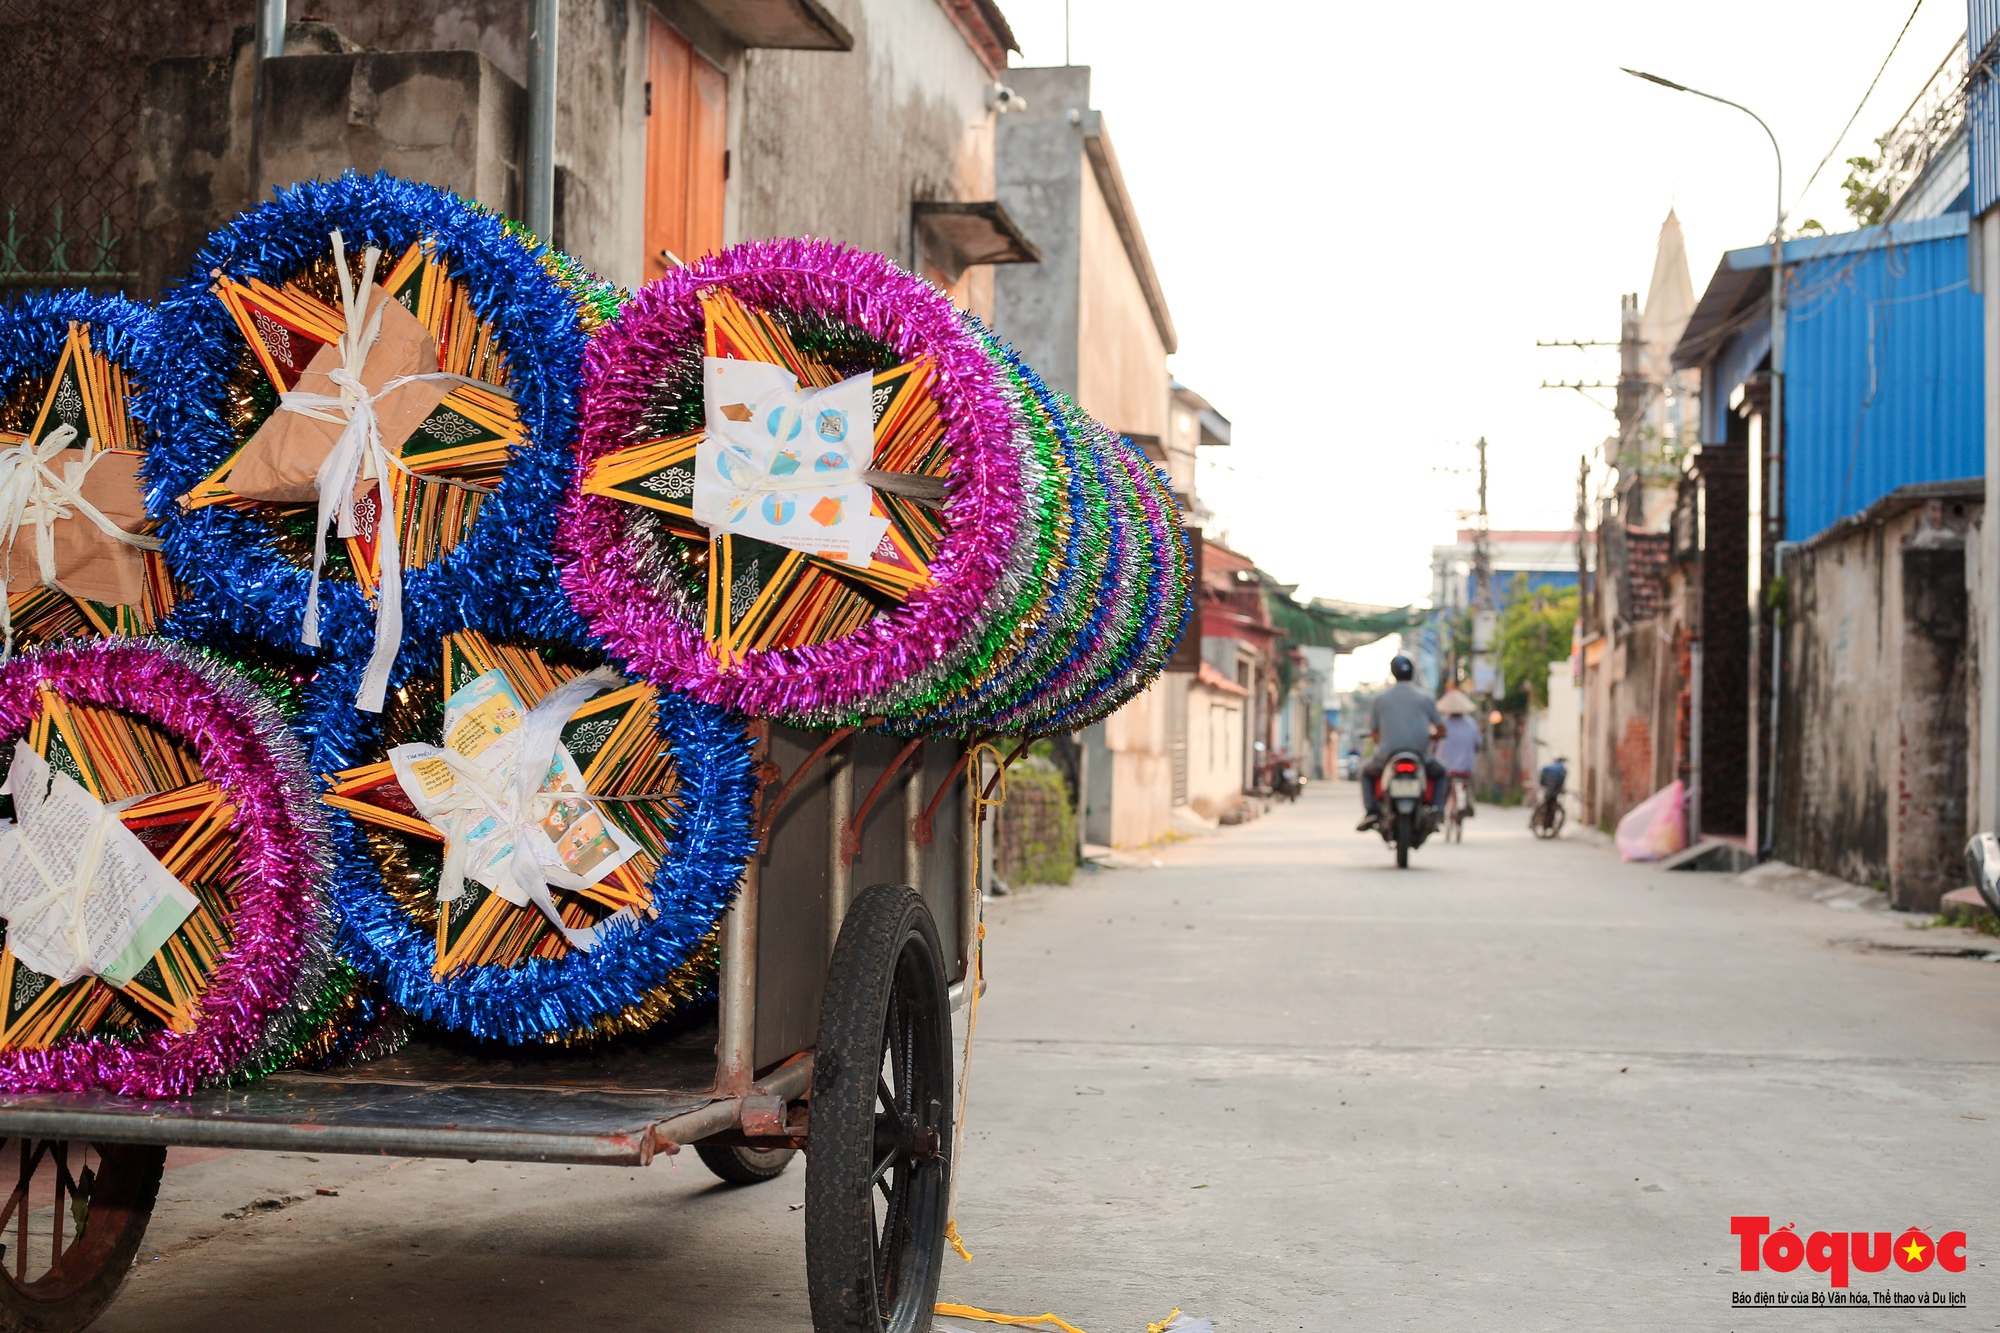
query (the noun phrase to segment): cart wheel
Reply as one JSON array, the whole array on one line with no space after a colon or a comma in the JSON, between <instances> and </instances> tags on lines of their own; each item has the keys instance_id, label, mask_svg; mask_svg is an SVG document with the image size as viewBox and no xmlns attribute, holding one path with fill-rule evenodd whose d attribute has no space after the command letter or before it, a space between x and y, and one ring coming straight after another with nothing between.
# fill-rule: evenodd
<instances>
[{"instance_id":1,"label":"cart wheel","mask_svg":"<svg viewBox=\"0 0 2000 1333\"><path fill-rule=\"evenodd\" d=\"M847 915L829 966L815 1059L806 1189L806 1234L809 1289L816 1333L917 1333L930 1327L944 1245L952 1130L949 1002L939 940L929 911L916 893L904 887L878 884L856 898Z\"/></svg>"},{"instance_id":2,"label":"cart wheel","mask_svg":"<svg viewBox=\"0 0 2000 1333\"><path fill-rule=\"evenodd\" d=\"M0 1329L8 1333L73 1333L88 1326L111 1301L128 1274L149 1221L164 1168L165 1147L15 1139L20 1154L17 1182L0 1215Z\"/></svg>"},{"instance_id":3,"label":"cart wheel","mask_svg":"<svg viewBox=\"0 0 2000 1333\"><path fill-rule=\"evenodd\" d=\"M738 1185L755 1184L775 1179L785 1171L797 1151L791 1148L758 1149L739 1146L696 1144L696 1153L703 1164L722 1181Z\"/></svg>"}]
</instances>

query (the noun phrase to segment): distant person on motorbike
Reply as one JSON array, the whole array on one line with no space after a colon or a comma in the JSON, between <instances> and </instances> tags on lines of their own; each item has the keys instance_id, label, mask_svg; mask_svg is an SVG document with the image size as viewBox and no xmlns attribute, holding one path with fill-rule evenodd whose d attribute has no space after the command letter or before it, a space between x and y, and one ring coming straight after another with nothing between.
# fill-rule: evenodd
<instances>
[{"instance_id":1,"label":"distant person on motorbike","mask_svg":"<svg viewBox=\"0 0 2000 1333\"><path fill-rule=\"evenodd\" d=\"M1441 810L1449 779L1444 765L1430 755L1431 742L1445 734L1444 723L1435 703L1427 693L1412 683L1414 663L1401 653L1391 660L1391 673L1397 683L1373 700L1368 724L1377 749L1361 768L1360 779L1366 816L1356 829L1367 832L1379 827L1380 813L1378 786L1382 772L1395 753L1408 752L1422 756L1435 794L1433 803Z\"/></svg>"},{"instance_id":2,"label":"distant person on motorbike","mask_svg":"<svg viewBox=\"0 0 2000 1333\"><path fill-rule=\"evenodd\" d=\"M1450 691L1440 705L1445 715L1443 736L1436 742L1434 755L1444 766L1451 778L1465 780L1461 815L1468 819L1476 814L1471 792L1474 763L1482 744L1479 725L1470 713L1471 703L1461 692Z\"/></svg>"}]
</instances>

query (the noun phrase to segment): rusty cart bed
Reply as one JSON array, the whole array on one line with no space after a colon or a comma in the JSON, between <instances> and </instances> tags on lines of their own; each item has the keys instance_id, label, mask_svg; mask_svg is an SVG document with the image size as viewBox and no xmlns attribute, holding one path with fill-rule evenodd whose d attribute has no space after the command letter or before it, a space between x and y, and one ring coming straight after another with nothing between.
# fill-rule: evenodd
<instances>
[{"instance_id":1,"label":"rusty cart bed","mask_svg":"<svg viewBox=\"0 0 2000 1333\"><path fill-rule=\"evenodd\" d=\"M18 1149L19 1177L1 1218L0 1330L80 1330L115 1296L142 1239L168 1145L633 1166L693 1145L716 1175L745 1185L781 1174L796 1150L810 1149L806 1242L817 1331L927 1329L942 1248L950 1159L950 1012L964 1002L975 942L980 876L962 744L947 740L904 742L852 731L817 733L757 723L763 765L761 847L723 924L714 1019L577 1053L423 1037L394 1054L323 1073L288 1073L174 1100L63 1094L0 1097L0 1135ZM816 1082L815 1054L837 1048ZM816 1090L824 1123L814 1136Z\"/></svg>"}]
</instances>

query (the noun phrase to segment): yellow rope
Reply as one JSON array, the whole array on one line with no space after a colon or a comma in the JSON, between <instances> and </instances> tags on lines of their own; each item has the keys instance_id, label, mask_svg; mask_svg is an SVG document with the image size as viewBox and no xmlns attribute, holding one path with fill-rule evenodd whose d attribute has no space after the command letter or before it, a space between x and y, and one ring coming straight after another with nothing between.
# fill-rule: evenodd
<instances>
[{"instance_id":1,"label":"yellow rope","mask_svg":"<svg viewBox=\"0 0 2000 1333\"><path fill-rule=\"evenodd\" d=\"M956 1157L961 1151L970 1059L983 980L983 943L987 932L982 918L976 925L974 955L969 972L971 988L966 1036L961 1062L953 1141L955 1158L951 1181L953 1199L944 1236L962 1259L969 1263L973 1256L958 1233L954 1216L958 1174ZM982 743L974 747L967 769L974 816L973 838L975 874L981 866L981 833L986 809L1003 805L1006 799L1005 763L996 747ZM945 1301L934 1305L935 1314L1011 1326L1046 1326L1064 1333L1085 1333L1074 1325L1052 1313L1030 1316L1007 1315ZM998 766L997 797L989 800L984 794L983 752L991 752ZM1180 1312L1177 1306L1162 1322L1148 1325L1147 1333L1162 1333ZM983 893L980 911L983 919Z\"/></svg>"},{"instance_id":2,"label":"yellow rope","mask_svg":"<svg viewBox=\"0 0 2000 1333\"><path fill-rule=\"evenodd\" d=\"M963 1135L969 1079L969 1067L983 984L983 943L987 932L983 922L983 892L974 895L980 905L968 981L970 988L968 1018L961 1063L952 1145L953 1156L945 1238L962 1260L970 1263L973 1257L956 1228L955 1203L964 1143ZM974 746L968 761L968 789L973 805L973 863L976 880L983 875L982 830L987 809L1004 805L1006 798L1005 762L997 748L985 742ZM984 754L991 753L997 765L997 796L989 800L985 794Z\"/></svg>"},{"instance_id":3,"label":"yellow rope","mask_svg":"<svg viewBox=\"0 0 2000 1333\"><path fill-rule=\"evenodd\" d=\"M941 1302L934 1306L936 1314L1012 1326L1046 1325L1066 1333L1084 1333L1080 1329L1052 1313L1033 1316L1017 1316L995 1313L973 1307Z\"/></svg>"}]
</instances>

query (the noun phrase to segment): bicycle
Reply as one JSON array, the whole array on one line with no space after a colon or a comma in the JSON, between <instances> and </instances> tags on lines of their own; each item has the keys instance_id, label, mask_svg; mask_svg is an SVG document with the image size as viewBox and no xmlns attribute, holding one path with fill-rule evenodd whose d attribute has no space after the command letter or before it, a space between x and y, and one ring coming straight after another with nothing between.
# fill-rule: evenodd
<instances>
[{"instance_id":1,"label":"bicycle","mask_svg":"<svg viewBox=\"0 0 2000 1333\"><path fill-rule=\"evenodd\" d=\"M1542 798L1531 815L1530 828L1535 837L1546 840L1556 838L1563 827L1566 816L1560 797L1560 791L1544 787L1542 791Z\"/></svg>"},{"instance_id":2,"label":"bicycle","mask_svg":"<svg viewBox=\"0 0 2000 1333\"><path fill-rule=\"evenodd\" d=\"M1449 842L1462 842L1465 812L1471 805L1468 777L1461 774L1452 774L1450 778L1444 817L1445 838Z\"/></svg>"}]
</instances>

